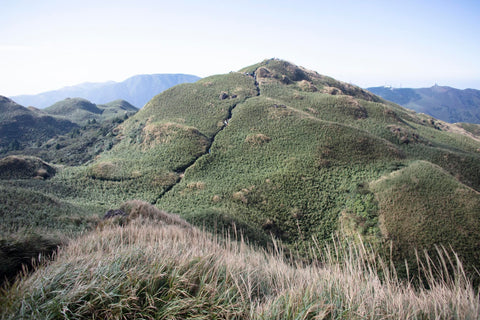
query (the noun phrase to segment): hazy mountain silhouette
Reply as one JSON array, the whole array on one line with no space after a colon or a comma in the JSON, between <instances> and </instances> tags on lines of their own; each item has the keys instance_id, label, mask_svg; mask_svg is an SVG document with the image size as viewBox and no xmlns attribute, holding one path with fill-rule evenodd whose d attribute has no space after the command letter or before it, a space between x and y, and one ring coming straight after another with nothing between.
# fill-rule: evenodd
<instances>
[{"instance_id":1,"label":"hazy mountain silhouette","mask_svg":"<svg viewBox=\"0 0 480 320\"><path fill-rule=\"evenodd\" d=\"M436 85L429 88L397 88L381 86L382 87L371 87L366 89L380 96L385 99L396 103L410 109L430 115L438 119L452 123L462 122L473 123L480 123L480 90L470 89L462 90L446 86L440 86Z\"/></svg>"},{"instance_id":2,"label":"hazy mountain silhouette","mask_svg":"<svg viewBox=\"0 0 480 320\"><path fill-rule=\"evenodd\" d=\"M140 108L152 98L161 92L171 87L181 83L190 83L199 80L198 76L183 74L148 74L133 76L121 82L115 82L111 81L102 83L85 83L33 95L24 95L12 96L11 99L24 106L32 106L42 109L48 107L61 100L79 97L86 99L96 104L104 104L119 99L126 100L134 106Z\"/></svg>"}]
</instances>

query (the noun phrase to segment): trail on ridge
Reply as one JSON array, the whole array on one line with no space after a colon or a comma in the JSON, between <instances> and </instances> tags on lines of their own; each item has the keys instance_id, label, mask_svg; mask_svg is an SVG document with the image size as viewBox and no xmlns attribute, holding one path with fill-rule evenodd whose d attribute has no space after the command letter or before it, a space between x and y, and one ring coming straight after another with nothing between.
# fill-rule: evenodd
<instances>
[{"instance_id":1,"label":"trail on ridge","mask_svg":"<svg viewBox=\"0 0 480 320\"><path fill-rule=\"evenodd\" d=\"M233 110L239 105L234 103L229 109L226 118L222 120L223 124L221 128L209 139L209 143L206 149L207 151L194 159L186 165L179 168L175 171L179 176L175 183L167 187L163 192L158 195L156 199L152 204L157 204L164 195L170 191L173 187L181 182L185 172L189 168L195 165L198 160L204 156L210 154L211 150L211 146L212 146L218 134L224 130L228 126L233 115ZM249 74L246 73L245 76L253 77L256 90L257 94L254 96L260 96L261 92L260 93L260 88L257 79L257 69L253 73ZM252 97L248 97L241 103L245 103L245 102Z\"/></svg>"}]
</instances>

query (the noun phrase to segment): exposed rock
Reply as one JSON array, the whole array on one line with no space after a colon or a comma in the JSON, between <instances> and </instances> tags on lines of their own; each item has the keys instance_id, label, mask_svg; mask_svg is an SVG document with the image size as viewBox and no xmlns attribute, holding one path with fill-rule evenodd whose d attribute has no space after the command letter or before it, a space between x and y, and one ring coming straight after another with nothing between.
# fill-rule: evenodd
<instances>
[{"instance_id":1,"label":"exposed rock","mask_svg":"<svg viewBox=\"0 0 480 320\"><path fill-rule=\"evenodd\" d=\"M127 215L123 210L119 209L111 209L107 211L103 218L104 220L107 219L112 218L117 216L126 217Z\"/></svg>"},{"instance_id":2,"label":"exposed rock","mask_svg":"<svg viewBox=\"0 0 480 320\"><path fill-rule=\"evenodd\" d=\"M413 143L417 143L421 140L418 134L410 132L410 131L404 128L392 125L388 127L393 134L397 137L400 143L405 144Z\"/></svg>"}]
</instances>

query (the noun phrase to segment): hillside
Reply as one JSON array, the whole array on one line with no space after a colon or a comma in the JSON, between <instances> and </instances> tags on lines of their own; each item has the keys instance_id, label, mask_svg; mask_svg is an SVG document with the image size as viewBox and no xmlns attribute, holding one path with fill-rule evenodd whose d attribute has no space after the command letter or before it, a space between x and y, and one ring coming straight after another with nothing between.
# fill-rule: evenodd
<instances>
[{"instance_id":1,"label":"hillside","mask_svg":"<svg viewBox=\"0 0 480 320\"><path fill-rule=\"evenodd\" d=\"M478 138L480 138L480 124L466 123L457 123L458 126L469 132Z\"/></svg>"},{"instance_id":2,"label":"hillside","mask_svg":"<svg viewBox=\"0 0 480 320\"><path fill-rule=\"evenodd\" d=\"M4 154L9 151L21 150L27 147L35 146L59 134L64 134L78 127L78 125L70 121L63 119L59 119L49 115L37 112L19 105L13 101L5 97L0 96L0 154Z\"/></svg>"},{"instance_id":3,"label":"hillside","mask_svg":"<svg viewBox=\"0 0 480 320\"><path fill-rule=\"evenodd\" d=\"M427 114L441 120L451 123L463 122L472 123L480 123L480 90L470 89L461 90L445 86L440 86L436 85L429 88L420 88L416 89L408 88L376 87L366 88L371 92L380 96L385 99L393 102L413 110Z\"/></svg>"},{"instance_id":4,"label":"hillside","mask_svg":"<svg viewBox=\"0 0 480 320\"><path fill-rule=\"evenodd\" d=\"M83 166L59 168L58 173L48 180L32 179L3 180L2 184L46 194L76 206L92 208L97 216L131 199L143 200L209 230L240 229L251 242L267 247L271 244L271 234L286 248L307 259L314 259L310 248L318 242L327 244L338 231L353 236L359 234L380 252L388 251L391 243L397 250L394 257L401 266L404 258L410 259L414 245L434 253L437 245L451 246L465 262L467 270L479 265L479 238L471 234L480 224L479 202L480 194L480 140L471 131L401 107L381 99L370 92L281 60L271 59L235 72L208 77L194 83L175 86L156 96L139 111L111 131L116 143Z\"/></svg>"},{"instance_id":5,"label":"hillside","mask_svg":"<svg viewBox=\"0 0 480 320\"><path fill-rule=\"evenodd\" d=\"M126 100L137 108L142 108L152 97L165 90L180 83L195 82L201 78L192 75L180 74L149 74L145 75L137 75L129 78L121 82L116 82L112 81L103 83L86 83L46 92L34 95L22 95L10 97L19 104L26 106L32 106L42 109L50 106L57 102L68 98L81 97L90 101L96 104L104 104L116 100Z\"/></svg>"},{"instance_id":6,"label":"hillside","mask_svg":"<svg viewBox=\"0 0 480 320\"><path fill-rule=\"evenodd\" d=\"M103 151L111 149L118 141L114 130L116 126L137 112L137 109L124 100L116 100L104 105L96 105L84 99L79 98L69 99L58 102L50 107L42 110L30 107L26 109L7 98L3 98L0 102L1 113L0 130L0 155L25 155L39 157L47 161L58 164L75 165L80 165L92 159Z\"/></svg>"},{"instance_id":7,"label":"hillside","mask_svg":"<svg viewBox=\"0 0 480 320\"><path fill-rule=\"evenodd\" d=\"M430 274L427 285L415 288L409 283L401 283L389 265L379 260L373 261L374 254L360 245L317 248L319 263L307 265L285 260L279 252L270 252L248 246L245 242L223 237L218 238L191 226L177 217L159 211L148 204L136 202L124 204L132 207L132 211L150 212L147 219L138 216L122 226L107 222L100 228L71 241L69 245L60 249L54 261L43 266L29 277L24 277L0 293L0 318L6 319L244 319L476 319L480 315L478 295L458 270L456 281L446 278L437 281ZM429 275L429 269L421 271Z\"/></svg>"},{"instance_id":8,"label":"hillside","mask_svg":"<svg viewBox=\"0 0 480 320\"><path fill-rule=\"evenodd\" d=\"M71 121L80 125L93 121L98 122L102 122L106 120L111 120L115 118L124 118L132 115L139 110L124 100L115 100L103 105L97 105L83 98L68 98L58 102L40 111L41 112Z\"/></svg>"}]
</instances>

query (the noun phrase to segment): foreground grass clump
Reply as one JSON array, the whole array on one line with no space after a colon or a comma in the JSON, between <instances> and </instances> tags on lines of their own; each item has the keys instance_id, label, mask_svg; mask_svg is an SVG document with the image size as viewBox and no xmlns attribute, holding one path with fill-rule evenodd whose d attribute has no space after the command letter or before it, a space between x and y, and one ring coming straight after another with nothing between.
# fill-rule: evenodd
<instances>
[{"instance_id":1,"label":"foreground grass clump","mask_svg":"<svg viewBox=\"0 0 480 320\"><path fill-rule=\"evenodd\" d=\"M59 246L63 244L66 240L56 236L39 234L31 232L30 233L20 234L21 233L5 235L0 233L0 285L3 285L7 281L12 281L18 273L28 271L33 269L34 265L45 259L50 259Z\"/></svg>"},{"instance_id":2,"label":"foreground grass clump","mask_svg":"<svg viewBox=\"0 0 480 320\"><path fill-rule=\"evenodd\" d=\"M281 253L273 254L256 250L244 243L216 237L186 225L182 227L151 219L139 218L124 226L107 226L73 241L59 252L55 261L38 269L32 276L21 279L5 290L0 297L2 319L231 319L431 319L477 319L480 315L480 304L478 295L463 275L460 263L456 267L456 274L452 279L436 280L429 276L428 290L424 287L414 288L408 284L398 281L393 270L380 260L372 258L372 254L361 245L323 251L318 264L302 265L284 260ZM427 267L424 274L431 273Z\"/></svg>"}]
</instances>

